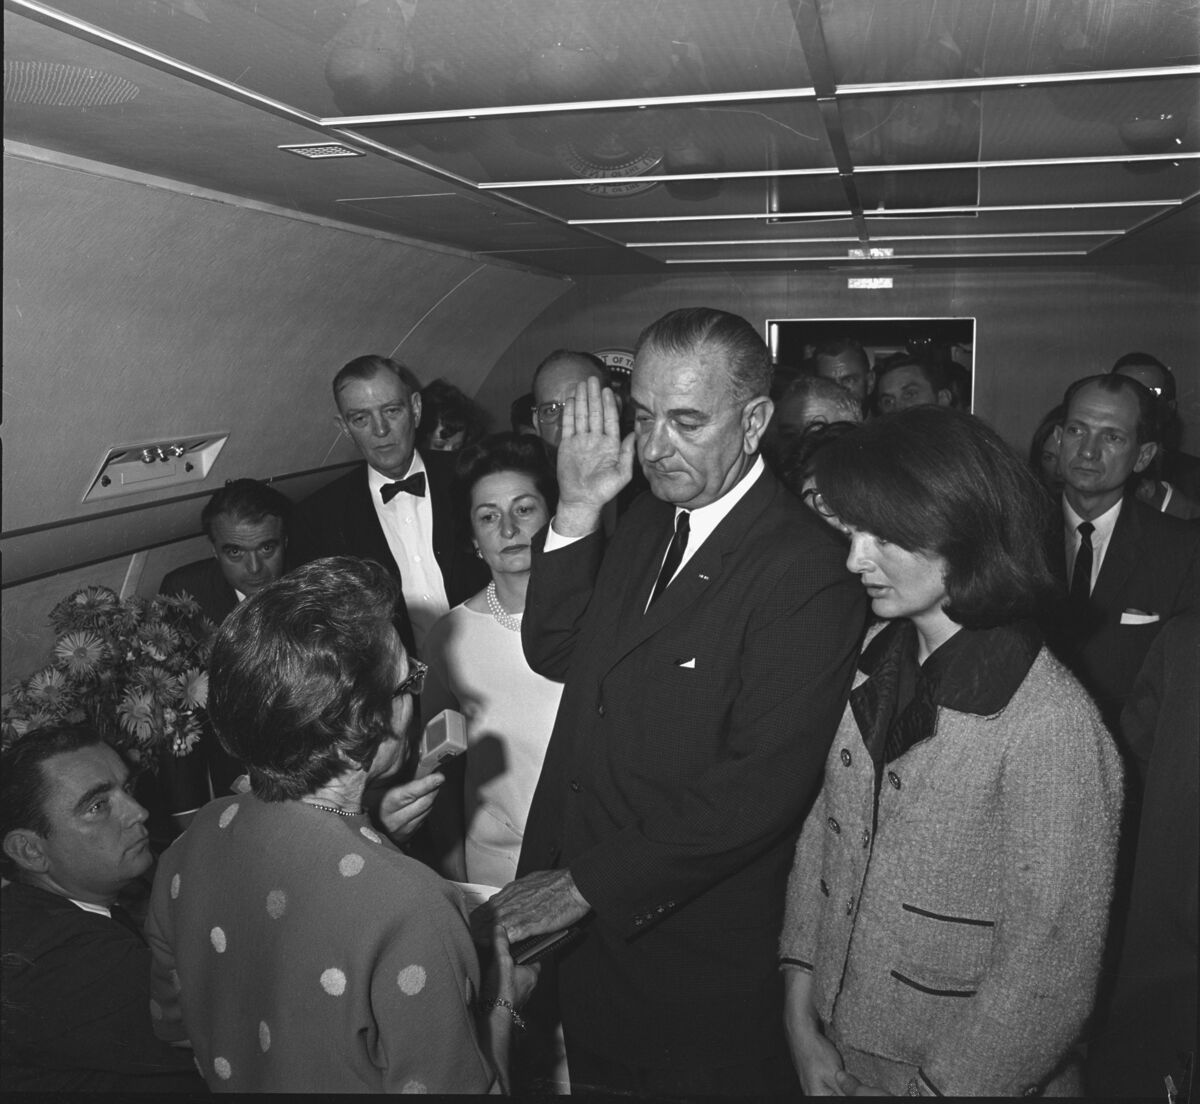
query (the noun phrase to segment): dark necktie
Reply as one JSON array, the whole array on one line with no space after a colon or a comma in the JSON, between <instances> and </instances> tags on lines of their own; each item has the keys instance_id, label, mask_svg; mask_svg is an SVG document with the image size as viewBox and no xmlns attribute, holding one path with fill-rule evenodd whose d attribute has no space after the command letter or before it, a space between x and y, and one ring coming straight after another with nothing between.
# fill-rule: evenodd
<instances>
[{"instance_id":1,"label":"dark necktie","mask_svg":"<svg viewBox=\"0 0 1200 1104\"><path fill-rule=\"evenodd\" d=\"M379 490L384 504L389 503L397 494L406 493L419 497L424 497L426 493L426 474L422 471L413 474L402 480L382 485Z\"/></svg>"},{"instance_id":2,"label":"dark necktie","mask_svg":"<svg viewBox=\"0 0 1200 1104\"><path fill-rule=\"evenodd\" d=\"M1080 535L1080 544L1075 559L1070 590L1070 604L1079 612L1085 612L1090 604L1091 579L1093 563L1093 547L1091 541L1091 535L1094 530L1094 524L1086 521L1079 524L1077 528Z\"/></svg>"},{"instance_id":3,"label":"dark necktie","mask_svg":"<svg viewBox=\"0 0 1200 1104\"><path fill-rule=\"evenodd\" d=\"M681 511L676 521L675 531L660 571L647 608L653 604L669 584L680 565L687 546L690 524L688 511Z\"/></svg>"},{"instance_id":4,"label":"dark necktie","mask_svg":"<svg viewBox=\"0 0 1200 1104\"><path fill-rule=\"evenodd\" d=\"M121 906L115 904L108 907L112 919L130 931L144 944L146 941L140 929L129 912Z\"/></svg>"}]
</instances>

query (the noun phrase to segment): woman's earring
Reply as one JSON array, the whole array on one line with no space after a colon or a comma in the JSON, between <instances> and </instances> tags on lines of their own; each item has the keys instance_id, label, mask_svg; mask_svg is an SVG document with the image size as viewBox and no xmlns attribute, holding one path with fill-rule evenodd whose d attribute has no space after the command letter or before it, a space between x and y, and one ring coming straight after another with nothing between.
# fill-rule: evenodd
<instances>
[{"instance_id":1,"label":"woman's earring","mask_svg":"<svg viewBox=\"0 0 1200 1104\"><path fill-rule=\"evenodd\" d=\"M482 559L482 554L481 550L477 544L474 547L474 553L476 557Z\"/></svg>"}]
</instances>

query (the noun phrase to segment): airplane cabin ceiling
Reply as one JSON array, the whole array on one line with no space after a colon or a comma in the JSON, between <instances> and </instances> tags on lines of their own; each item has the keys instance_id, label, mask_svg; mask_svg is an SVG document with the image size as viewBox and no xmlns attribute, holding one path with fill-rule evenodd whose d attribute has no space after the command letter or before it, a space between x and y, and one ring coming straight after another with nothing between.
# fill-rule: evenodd
<instances>
[{"instance_id":1,"label":"airplane cabin ceiling","mask_svg":"<svg viewBox=\"0 0 1200 1104\"><path fill-rule=\"evenodd\" d=\"M477 0L5 0L5 134L10 150L26 144L479 255L569 274L697 271L714 264L758 269L953 264L1195 261L1200 168L1200 3L1183 0ZM281 146L341 145L348 156L307 159Z\"/></svg>"}]
</instances>

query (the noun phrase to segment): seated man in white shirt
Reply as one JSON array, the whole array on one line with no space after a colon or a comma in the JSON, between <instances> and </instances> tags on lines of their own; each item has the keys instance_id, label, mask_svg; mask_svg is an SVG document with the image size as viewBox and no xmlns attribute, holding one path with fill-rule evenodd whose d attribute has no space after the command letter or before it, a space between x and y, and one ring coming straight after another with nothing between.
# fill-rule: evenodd
<instances>
[{"instance_id":1,"label":"seated man in white shirt","mask_svg":"<svg viewBox=\"0 0 1200 1104\"><path fill-rule=\"evenodd\" d=\"M194 1069L191 1050L164 1044L153 1033L150 994L150 953L137 924L117 904L118 895L152 866L145 810L132 796L132 776L120 756L88 727L34 729L5 748L0 765L0 823L5 877L14 879L0 893L4 1002L0 1087L5 1092L204 1092L203 1083Z\"/></svg>"}]
</instances>

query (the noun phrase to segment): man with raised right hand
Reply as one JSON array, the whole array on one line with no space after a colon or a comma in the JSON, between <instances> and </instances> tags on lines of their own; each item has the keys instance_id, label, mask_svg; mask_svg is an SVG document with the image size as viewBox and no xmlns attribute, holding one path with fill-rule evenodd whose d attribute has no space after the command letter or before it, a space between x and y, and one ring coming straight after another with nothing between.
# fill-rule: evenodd
<instances>
[{"instance_id":1,"label":"man with raised right hand","mask_svg":"<svg viewBox=\"0 0 1200 1104\"><path fill-rule=\"evenodd\" d=\"M782 1029L782 990L776 956L784 889L797 831L813 796L846 695L864 621L864 602L835 535L767 472L757 450L771 413L769 353L749 322L721 311L699 308L671 312L647 329L638 342L632 380L635 431L622 442L614 396L594 379L579 387L565 416L558 454L559 512L536 542L522 637L533 669L566 683L562 703L529 817L517 879L493 898L476 922L497 918L513 940L582 923L584 937L562 956L556 972L572 1085L637 1094L799 1092ZM633 503L606 549L600 511L631 479L635 448L652 493Z\"/></svg>"}]
</instances>

